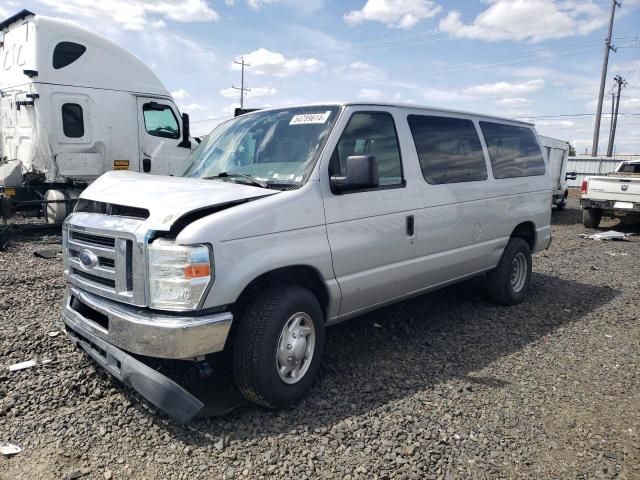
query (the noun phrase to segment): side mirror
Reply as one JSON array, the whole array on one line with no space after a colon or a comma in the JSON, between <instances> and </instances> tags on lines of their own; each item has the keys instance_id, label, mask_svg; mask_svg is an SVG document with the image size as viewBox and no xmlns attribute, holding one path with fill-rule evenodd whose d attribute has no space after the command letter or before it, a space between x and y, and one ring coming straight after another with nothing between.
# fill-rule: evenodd
<instances>
[{"instance_id":1,"label":"side mirror","mask_svg":"<svg viewBox=\"0 0 640 480\"><path fill-rule=\"evenodd\" d=\"M571 171L573 172L567 172L565 178L567 180L576 180L577 178L577 172L575 171Z\"/></svg>"},{"instance_id":2,"label":"side mirror","mask_svg":"<svg viewBox=\"0 0 640 480\"><path fill-rule=\"evenodd\" d=\"M191 149L190 132L190 126L189 115L183 112L182 117L182 125L183 137L182 141L177 145L180 147L187 148Z\"/></svg>"},{"instance_id":3,"label":"side mirror","mask_svg":"<svg viewBox=\"0 0 640 480\"><path fill-rule=\"evenodd\" d=\"M371 188L375 188L379 186L379 181L377 163L374 156L351 156L347 158L346 167L346 176L342 177L334 176L330 178L331 189L335 193Z\"/></svg>"}]
</instances>

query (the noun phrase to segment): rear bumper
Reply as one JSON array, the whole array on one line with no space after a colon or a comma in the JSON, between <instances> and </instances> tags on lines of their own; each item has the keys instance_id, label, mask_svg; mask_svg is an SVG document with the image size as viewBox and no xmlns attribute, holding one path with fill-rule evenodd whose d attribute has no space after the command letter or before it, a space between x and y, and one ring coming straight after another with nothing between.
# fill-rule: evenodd
<instances>
[{"instance_id":1,"label":"rear bumper","mask_svg":"<svg viewBox=\"0 0 640 480\"><path fill-rule=\"evenodd\" d=\"M628 209L624 209L616 208L615 205L616 203L620 203L620 201L583 198L579 201L583 209L595 208L603 210L615 211L615 213L624 214L640 214L640 203L632 202L625 202L628 203L632 203L633 208Z\"/></svg>"},{"instance_id":2,"label":"rear bumper","mask_svg":"<svg viewBox=\"0 0 640 480\"><path fill-rule=\"evenodd\" d=\"M210 315L185 317L161 314L144 309L123 305L80 290L70 285L66 291L62 308L62 319L69 328L76 330L81 329L104 342L128 352L156 358L173 359L188 359L223 350L234 316L229 312L218 313ZM78 303L71 303L74 298L80 302L81 308Z\"/></svg>"},{"instance_id":3,"label":"rear bumper","mask_svg":"<svg viewBox=\"0 0 640 480\"><path fill-rule=\"evenodd\" d=\"M199 413L204 407L203 403L172 380L119 349L100 339L78 324L67 325L67 336L75 344L80 347L87 353L99 364L112 375L135 390L157 407L167 413L181 423L186 423Z\"/></svg>"}]
</instances>

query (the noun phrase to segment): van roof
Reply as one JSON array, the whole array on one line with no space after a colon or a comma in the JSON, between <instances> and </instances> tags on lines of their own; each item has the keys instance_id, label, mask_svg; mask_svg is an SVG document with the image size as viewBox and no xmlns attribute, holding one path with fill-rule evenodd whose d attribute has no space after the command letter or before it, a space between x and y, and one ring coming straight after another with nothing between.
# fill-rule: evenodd
<instances>
[{"instance_id":1,"label":"van roof","mask_svg":"<svg viewBox=\"0 0 640 480\"><path fill-rule=\"evenodd\" d=\"M326 102L316 102L290 105L279 107L275 107L261 110L276 110L293 107L333 106L363 106L388 107L401 108L415 110L421 110L451 114L465 115L479 117L524 125L527 126L534 126L534 124L529 122L493 115L474 112L419 105L409 103L395 102L378 102L356 101L342 101L340 102L332 101ZM245 115L250 115L252 112Z\"/></svg>"}]
</instances>

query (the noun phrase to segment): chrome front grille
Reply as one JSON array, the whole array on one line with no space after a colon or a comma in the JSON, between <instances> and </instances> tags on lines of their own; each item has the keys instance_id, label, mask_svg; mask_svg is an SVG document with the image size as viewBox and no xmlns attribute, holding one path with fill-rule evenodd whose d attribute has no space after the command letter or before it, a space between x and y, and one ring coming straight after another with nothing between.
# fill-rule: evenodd
<instances>
[{"instance_id":1,"label":"chrome front grille","mask_svg":"<svg viewBox=\"0 0 640 480\"><path fill-rule=\"evenodd\" d=\"M66 222L63 231L63 242L65 254L65 271L70 283L86 291L111 299L138 306L146 306L146 265L144 251L144 243L137 238L133 230L131 222L124 222L122 230L103 230L95 227ZM92 224L96 224L96 219L99 215L92 214ZM74 217L83 217L88 214L74 214Z\"/></svg>"}]
</instances>

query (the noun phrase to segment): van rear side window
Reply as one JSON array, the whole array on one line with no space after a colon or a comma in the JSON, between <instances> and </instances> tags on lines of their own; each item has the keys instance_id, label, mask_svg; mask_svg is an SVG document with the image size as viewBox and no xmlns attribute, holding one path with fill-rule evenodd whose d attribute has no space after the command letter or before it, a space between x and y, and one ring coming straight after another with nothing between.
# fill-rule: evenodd
<instances>
[{"instance_id":1,"label":"van rear side window","mask_svg":"<svg viewBox=\"0 0 640 480\"><path fill-rule=\"evenodd\" d=\"M540 147L531 129L524 127L481 121L480 125L488 150L494 178L500 179L544 175L545 171L545 166Z\"/></svg>"},{"instance_id":2,"label":"van rear side window","mask_svg":"<svg viewBox=\"0 0 640 480\"><path fill-rule=\"evenodd\" d=\"M487 180L488 177L484 154L475 125L471 120L456 118L419 115L408 115L408 121L415 145L424 178L430 184L443 184Z\"/></svg>"},{"instance_id":3,"label":"van rear side window","mask_svg":"<svg viewBox=\"0 0 640 480\"><path fill-rule=\"evenodd\" d=\"M86 47L80 44L69 42L59 42L56 46L53 53L53 69L61 69L73 63L85 53Z\"/></svg>"},{"instance_id":4,"label":"van rear side window","mask_svg":"<svg viewBox=\"0 0 640 480\"><path fill-rule=\"evenodd\" d=\"M71 103L62 104L62 122L64 135L69 138L80 138L84 136L84 132L83 109L79 104Z\"/></svg>"}]
</instances>

